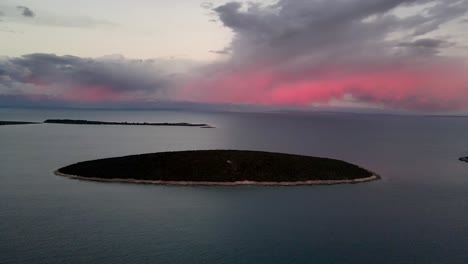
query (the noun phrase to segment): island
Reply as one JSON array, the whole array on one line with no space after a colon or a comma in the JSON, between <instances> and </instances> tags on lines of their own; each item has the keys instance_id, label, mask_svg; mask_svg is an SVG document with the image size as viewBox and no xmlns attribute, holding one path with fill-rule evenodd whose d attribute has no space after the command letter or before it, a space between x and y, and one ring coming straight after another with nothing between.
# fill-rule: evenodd
<instances>
[{"instance_id":1,"label":"island","mask_svg":"<svg viewBox=\"0 0 468 264\"><path fill-rule=\"evenodd\" d=\"M191 151L163 152L102 159L81 162L58 169L54 174L75 179L96 181L136 183L170 185L296 185L337 184L366 182L376 180L380 178L377 174L355 165L339 160L298 155L257 151L231 150L194 150Z\"/></svg>"},{"instance_id":2,"label":"island","mask_svg":"<svg viewBox=\"0 0 468 264\"><path fill-rule=\"evenodd\" d=\"M34 124L38 124L37 122L33 122L17 121L0 121L0 126L3 125L19 125Z\"/></svg>"},{"instance_id":3,"label":"island","mask_svg":"<svg viewBox=\"0 0 468 264\"><path fill-rule=\"evenodd\" d=\"M133 122L117 122L95 121L83 120L63 119L47 119L42 123L60 124L85 125L118 125L141 126L179 126L192 127L211 128L215 128L207 124L196 124L183 122L177 123L166 123L168 122L161 123Z\"/></svg>"},{"instance_id":4,"label":"island","mask_svg":"<svg viewBox=\"0 0 468 264\"><path fill-rule=\"evenodd\" d=\"M461 161L468 162L468 157L462 157L458 159Z\"/></svg>"}]
</instances>

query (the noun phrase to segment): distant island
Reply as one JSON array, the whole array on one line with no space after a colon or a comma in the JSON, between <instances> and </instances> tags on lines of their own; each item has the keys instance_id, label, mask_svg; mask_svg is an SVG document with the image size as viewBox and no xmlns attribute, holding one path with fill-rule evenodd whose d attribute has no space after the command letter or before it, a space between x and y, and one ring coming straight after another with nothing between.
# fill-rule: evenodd
<instances>
[{"instance_id":1,"label":"distant island","mask_svg":"<svg viewBox=\"0 0 468 264\"><path fill-rule=\"evenodd\" d=\"M55 173L61 176L83 180L171 185L303 185L326 184L358 183L376 180L381 178L373 173L356 165L339 160L288 154L254 151L228 150L200 150L196 151L163 152L103 159L81 162L58 169Z\"/></svg>"},{"instance_id":2,"label":"distant island","mask_svg":"<svg viewBox=\"0 0 468 264\"><path fill-rule=\"evenodd\" d=\"M133 122L115 122L95 121L83 120L61 119L49 119L44 121L44 123L61 124L85 125L118 125L141 126L183 126L194 127L209 128L213 128L212 126L205 124L196 124L181 122L183 123L166 123L168 122L161 123Z\"/></svg>"},{"instance_id":3,"label":"distant island","mask_svg":"<svg viewBox=\"0 0 468 264\"><path fill-rule=\"evenodd\" d=\"M17 125L34 124L39 124L36 122L32 122L16 121L0 121L0 126L3 125Z\"/></svg>"},{"instance_id":4,"label":"distant island","mask_svg":"<svg viewBox=\"0 0 468 264\"><path fill-rule=\"evenodd\" d=\"M462 157L458 159L461 161L468 162L468 157Z\"/></svg>"},{"instance_id":5,"label":"distant island","mask_svg":"<svg viewBox=\"0 0 468 264\"><path fill-rule=\"evenodd\" d=\"M117 122L95 121L84 120L62 119L48 119L43 122L35 122L13 121L0 121L0 126L5 125L14 125L37 124L47 123L52 124L57 124L80 125L116 125L139 126L179 126L190 127L211 128L215 128L207 124L189 123L183 122L171 123L167 122L159 123L137 122Z\"/></svg>"}]
</instances>

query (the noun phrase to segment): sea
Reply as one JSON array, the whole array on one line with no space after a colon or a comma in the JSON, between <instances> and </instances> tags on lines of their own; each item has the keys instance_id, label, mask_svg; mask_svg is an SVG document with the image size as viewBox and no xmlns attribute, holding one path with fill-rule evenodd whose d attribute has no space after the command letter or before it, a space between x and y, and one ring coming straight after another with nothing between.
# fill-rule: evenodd
<instances>
[{"instance_id":1,"label":"sea","mask_svg":"<svg viewBox=\"0 0 468 264\"><path fill-rule=\"evenodd\" d=\"M468 264L468 164L457 159L468 155L468 117L333 113L329 112L305 113L258 113L167 111L68 110L60 109L0 109L0 120L37 121L54 118L82 119L105 121L206 123L217 128L79 125L45 124L0 126L0 263L4 264L159 263L271 264L275 263L392 264L414 263L429 264ZM166 186L80 181L53 175L55 169L77 162L102 158L144 153L199 149L230 149L270 151L341 159L356 164L379 174L383 179L367 183L319 186L262 187L258 186L217 187L213 186Z\"/></svg>"}]
</instances>

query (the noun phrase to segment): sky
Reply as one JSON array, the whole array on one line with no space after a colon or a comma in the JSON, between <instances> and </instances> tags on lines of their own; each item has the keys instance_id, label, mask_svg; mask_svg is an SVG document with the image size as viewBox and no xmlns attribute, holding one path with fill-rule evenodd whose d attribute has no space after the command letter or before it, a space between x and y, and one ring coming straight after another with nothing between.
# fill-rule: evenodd
<instances>
[{"instance_id":1,"label":"sky","mask_svg":"<svg viewBox=\"0 0 468 264\"><path fill-rule=\"evenodd\" d=\"M366 109L382 111L404 111L429 113L468 112L468 0L294 0L256 1L138 0L134 1L50 0L0 0L0 106L161 107L225 106L230 108L255 107L270 109L299 109L303 110L326 109Z\"/></svg>"}]
</instances>

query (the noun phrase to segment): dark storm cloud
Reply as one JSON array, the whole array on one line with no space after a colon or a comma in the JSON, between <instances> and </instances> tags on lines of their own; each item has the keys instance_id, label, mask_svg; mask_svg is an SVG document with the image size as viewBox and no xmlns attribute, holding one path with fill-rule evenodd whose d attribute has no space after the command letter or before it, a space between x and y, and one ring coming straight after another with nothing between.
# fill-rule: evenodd
<instances>
[{"instance_id":1,"label":"dark storm cloud","mask_svg":"<svg viewBox=\"0 0 468 264\"><path fill-rule=\"evenodd\" d=\"M35 13L29 8L25 6L17 6L17 10L18 9L22 11L22 16L27 17L34 17L35 15Z\"/></svg>"}]
</instances>

